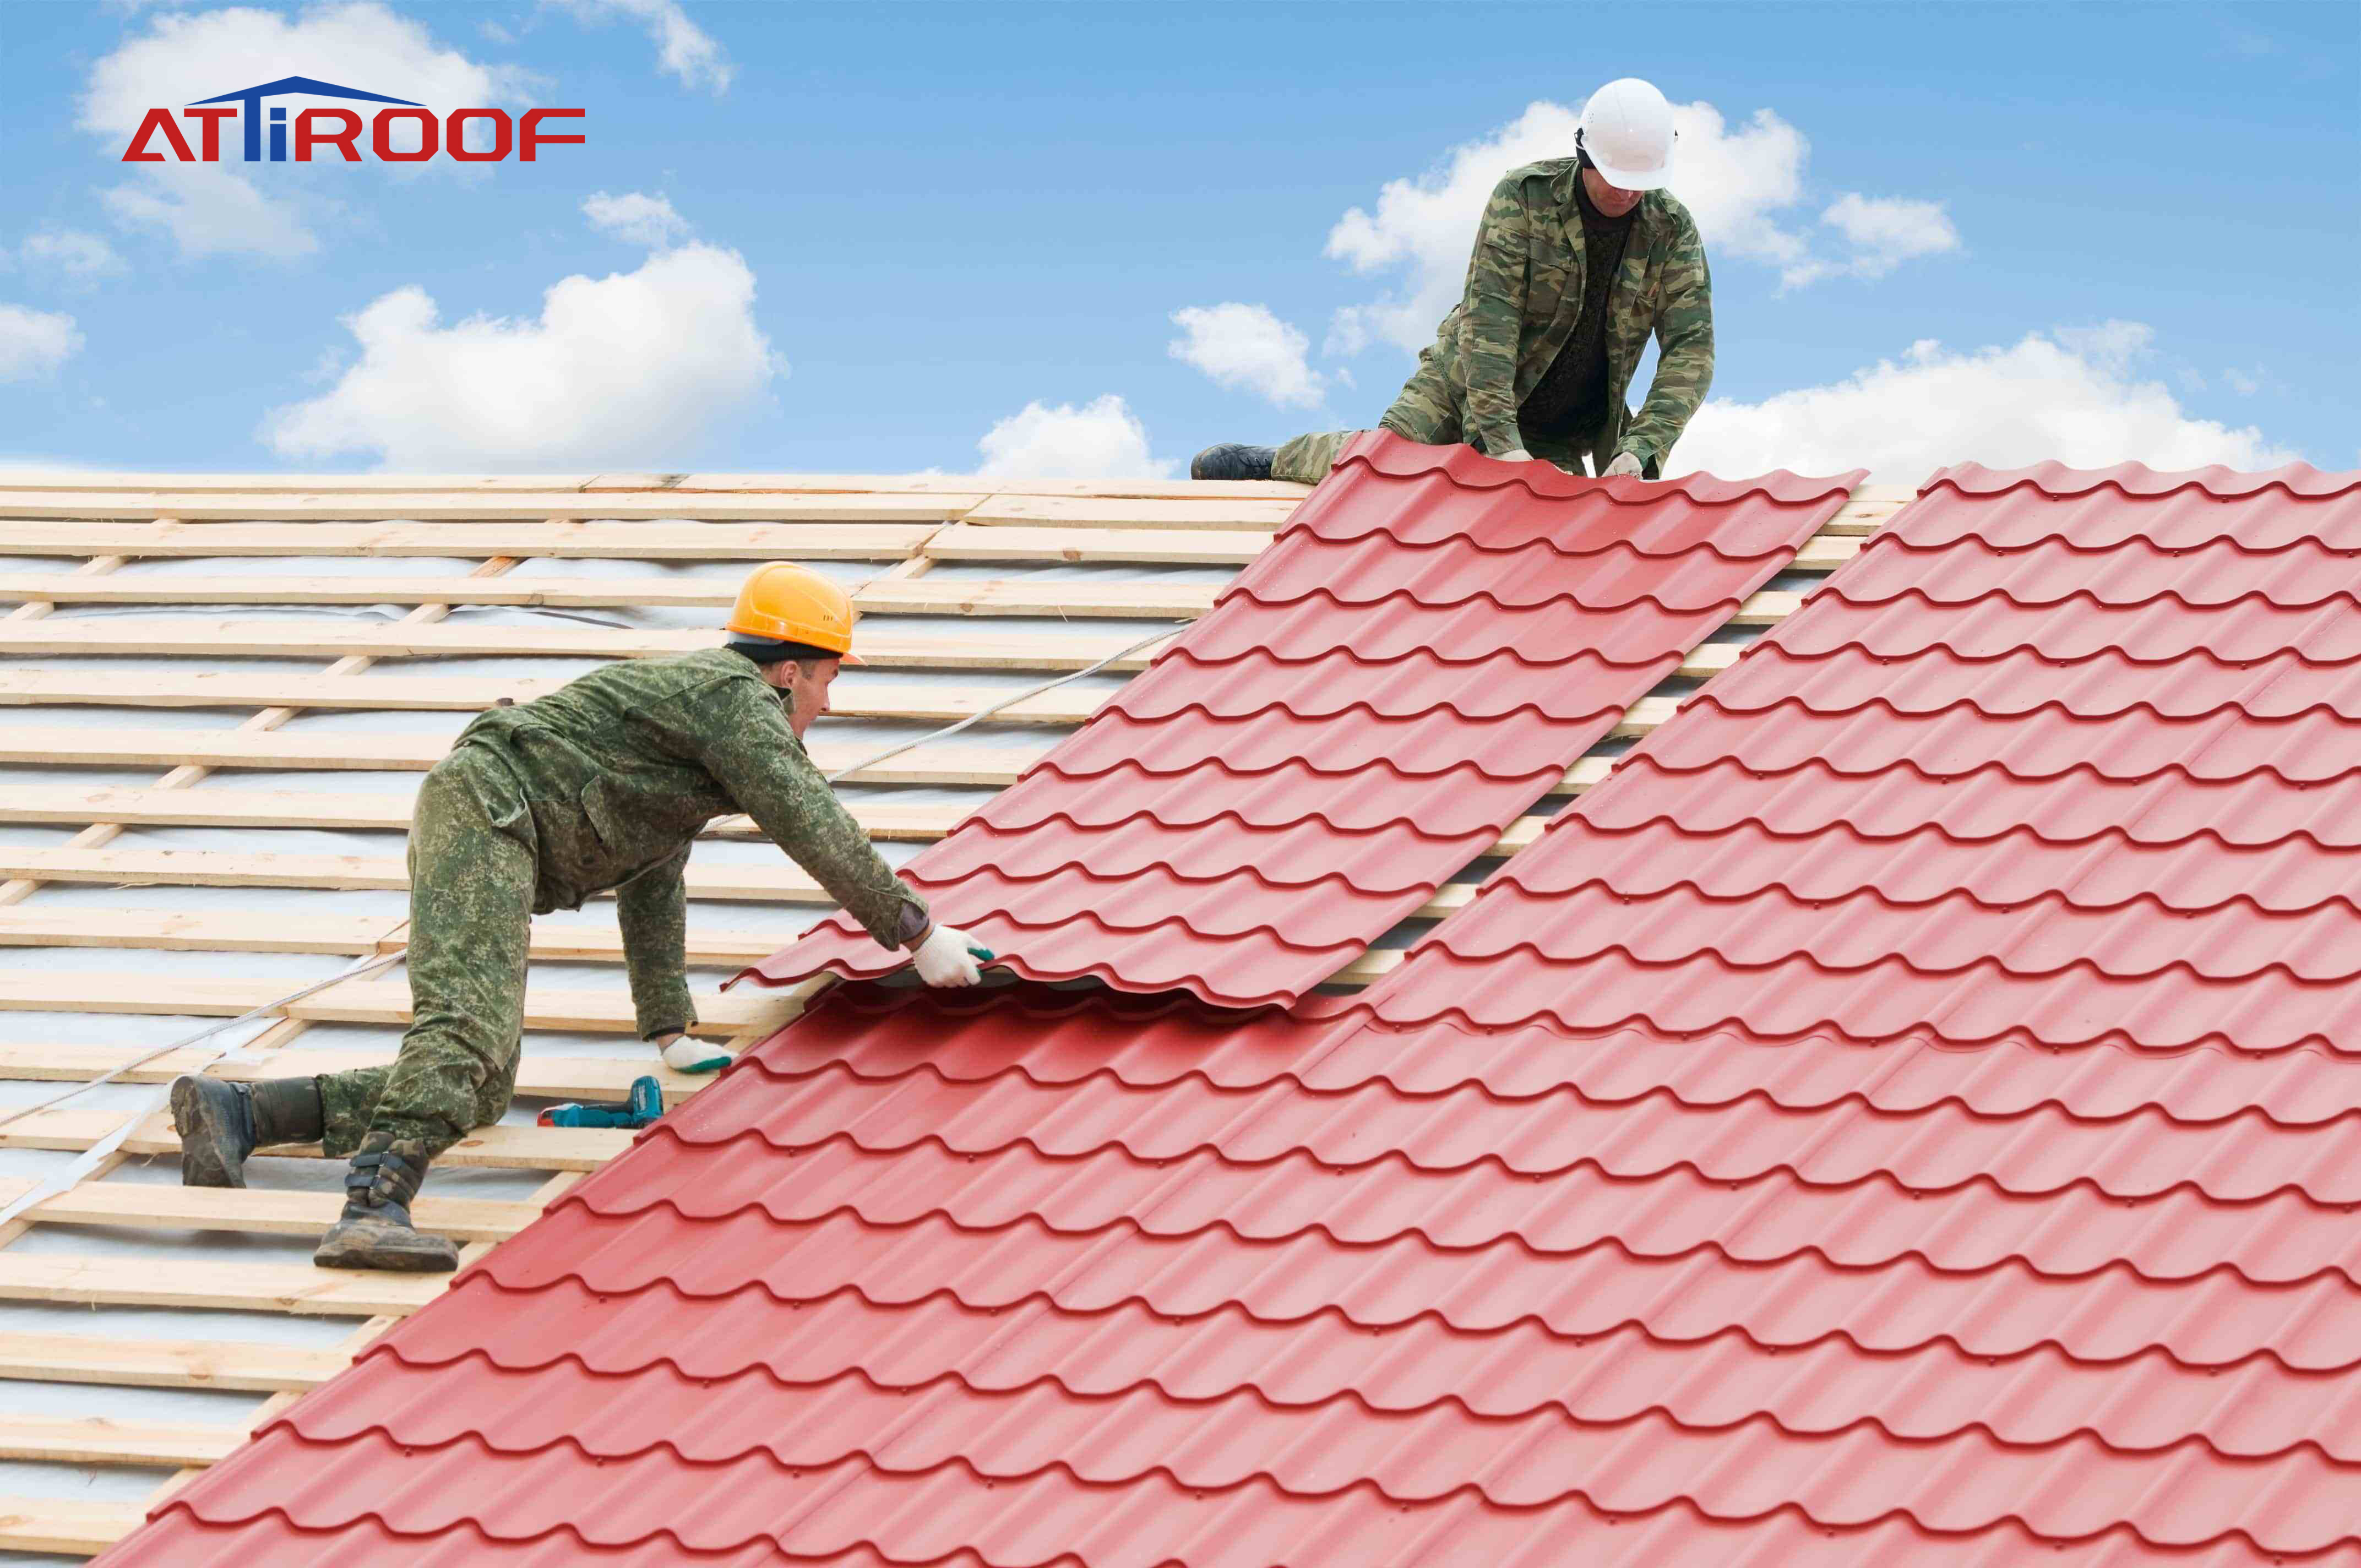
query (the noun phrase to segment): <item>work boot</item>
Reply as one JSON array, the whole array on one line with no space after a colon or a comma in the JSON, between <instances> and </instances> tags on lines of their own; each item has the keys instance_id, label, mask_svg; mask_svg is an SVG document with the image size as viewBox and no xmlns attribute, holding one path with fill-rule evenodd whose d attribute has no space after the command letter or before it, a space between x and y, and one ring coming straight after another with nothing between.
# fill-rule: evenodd
<instances>
[{"instance_id":1,"label":"work boot","mask_svg":"<svg viewBox=\"0 0 2361 1568\"><path fill-rule=\"evenodd\" d=\"M1236 481L1270 479L1276 448L1227 442L1205 448L1191 460L1191 478L1196 480Z\"/></svg>"},{"instance_id":2,"label":"work boot","mask_svg":"<svg viewBox=\"0 0 2361 1568\"><path fill-rule=\"evenodd\" d=\"M170 1111L181 1144L182 1178L186 1187L245 1188L244 1163L257 1147L316 1142L323 1136L324 1114L315 1077L267 1080L253 1084L189 1074L175 1080L170 1092Z\"/></svg>"},{"instance_id":3,"label":"work boot","mask_svg":"<svg viewBox=\"0 0 2361 1568\"><path fill-rule=\"evenodd\" d=\"M325 1267L377 1269L409 1272L447 1272L458 1266L458 1249L449 1239L417 1232L408 1212L428 1169L430 1158L417 1143L395 1140L390 1134L370 1133L353 1157L346 1179L347 1200L339 1220L325 1234L314 1254L315 1265Z\"/></svg>"}]
</instances>

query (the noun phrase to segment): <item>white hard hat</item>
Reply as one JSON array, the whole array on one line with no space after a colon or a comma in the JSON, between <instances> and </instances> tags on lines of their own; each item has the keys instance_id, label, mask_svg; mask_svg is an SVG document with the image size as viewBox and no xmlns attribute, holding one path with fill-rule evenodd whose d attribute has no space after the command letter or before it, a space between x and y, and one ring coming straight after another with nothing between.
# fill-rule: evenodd
<instances>
[{"instance_id":1,"label":"white hard hat","mask_svg":"<svg viewBox=\"0 0 2361 1568\"><path fill-rule=\"evenodd\" d=\"M1660 189L1668 182L1675 138L1671 107L1656 86L1642 79L1625 78L1608 82L1591 96L1583 113L1578 132L1581 148L1610 185L1628 191Z\"/></svg>"}]
</instances>

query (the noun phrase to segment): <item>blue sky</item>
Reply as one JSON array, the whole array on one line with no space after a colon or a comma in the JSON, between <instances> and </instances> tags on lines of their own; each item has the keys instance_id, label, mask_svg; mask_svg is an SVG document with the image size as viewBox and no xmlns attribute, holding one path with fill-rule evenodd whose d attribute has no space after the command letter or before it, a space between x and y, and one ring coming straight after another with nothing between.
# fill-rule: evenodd
<instances>
[{"instance_id":1,"label":"blue sky","mask_svg":"<svg viewBox=\"0 0 2361 1568\"><path fill-rule=\"evenodd\" d=\"M1720 116L1718 133L1685 128L1683 151L1727 155L1673 186L1697 208L1715 269L1719 367L1690 449L1712 467L1872 464L1904 478L1951 458L2360 463L2361 9L2351 5L824 5L601 0L275 8L276 19L192 7L15 0L0 8L0 320L24 340L0 356L0 458L156 469L566 468L587 466L897 472L1001 466L1164 472L1204 443L1375 421L1466 256L1465 195L1549 138L1601 81L1632 73ZM190 102L291 71L408 97L412 54L503 104L585 107L588 145L472 170L227 164L249 190L174 191L162 172L123 165L106 94ZM544 292L568 277L630 281L577 296L588 317L649 312L643 332L544 318ZM593 192L661 198L675 216L628 236L585 216ZM1914 235L1882 253L1824 215L1850 195ZM1195 365L1173 355L1176 311L1255 305L1209 325ZM411 302L380 312L374 361L348 323L393 295ZM261 37L295 39L305 64L236 52ZM1360 241L1331 239L1353 209L1368 215ZM180 76L137 69L170 51Z\"/></svg>"}]
</instances>

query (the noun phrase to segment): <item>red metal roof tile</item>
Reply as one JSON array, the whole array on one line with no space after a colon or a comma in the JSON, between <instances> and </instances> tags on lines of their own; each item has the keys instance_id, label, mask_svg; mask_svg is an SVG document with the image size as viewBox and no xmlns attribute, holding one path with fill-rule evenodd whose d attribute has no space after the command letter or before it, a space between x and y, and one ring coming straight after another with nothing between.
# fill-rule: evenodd
<instances>
[{"instance_id":1,"label":"red metal roof tile","mask_svg":"<svg viewBox=\"0 0 2361 1568\"><path fill-rule=\"evenodd\" d=\"M1974 1102L2046 1107L2074 1093L2080 1065L2036 1055L2048 1084L1979 1091L1991 1065L1821 1043L1701 1050L1684 1041L1523 1039L1529 1082L1509 1082L1453 1026L1252 1020L1029 994L994 1005L839 994L760 1051L229 1462L164 1506L144 1540L177 1563L216 1542L272 1561L334 1545L379 1562L462 1541L493 1562L556 1541L813 1559L873 1546L885 1561L1196 1564L1560 1562L1567 1530L1651 1541L1642 1562L1805 1562L1806 1541L1875 1563L2188 1544L2228 1563L2276 1553L2350 1550L2356 1378L2340 1374L2361 1356L2361 1295L2342 1273L2263 1287L2204 1258L2301 1244L2272 1225L2184 1233L2161 1208L2125 1226L2110 1198L2065 1182L2046 1203L2002 1200L1975 1167L2015 1171L2044 1126L1987 1129L1983 1161L1945 1146ZM1867 1068L1902 1109L1880 1113L1828 1090L1784 1094L1816 1110L1781 1112L1738 1069L1803 1085ZM958 1083L1037 1107L1040 1136L1006 1103L1000 1135L927 1101ZM1514 1228L1605 1222L1633 1238L1553 1254ZM2099 1255L2126 1241L2158 1247L2166 1278ZM2082 1146L2136 1166L2129 1128L2091 1128ZM1069 1201L1123 1210L1080 1234L1054 1228ZM1477 1188L1442 1203L1416 1191L1429 1170ZM905 1155L847 1184L847 1163L872 1147ZM1723 1080L1686 1106L1664 1089L1701 1072ZM2135 1095L2084 1113L2168 1120Z\"/></svg>"},{"instance_id":2,"label":"red metal roof tile","mask_svg":"<svg viewBox=\"0 0 2361 1568\"><path fill-rule=\"evenodd\" d=\"M971 931L1022 977L1048 980L1089 976L1126 990L1181 988L1228 1006L1289 1003L1335 972L1468 862L1762 584L1839 508L1859 474L1822 481L1782 474L1740 483L1698 477L1667 485L1586 480L1377 433L1364 439L1205 619L1024 778L904 870L944 919ZM838 916L747 974L777 984L821 970L870 977L903 963Z\"/></svg>"},{"instance_id":3,"label":"red metal roof tile","mask_svg":"<svg viewBox=\"0 0 2361 1568\"><path fill-rule=\"evenodd\" d=\"M214 1472L164 1501L123 1562L950 1563L1007 1568L1650 1565L2361 1564L2361 1094L2354 741L2335 659L2289 653L2317 622L2269 619L2312 584L2271 574L2287 512L2334 509L2357 484L2116 474L2087 484L2044 472L1941 480L1798 617L1654 736L1369 993L1290 1015L1025 984L978 996L840 987ZM1965 653L1989 598L1918 593L1886 556L1910 551L1930 582L1994 549L1975 519L2006 512L2020 648L2073 645L2085 619L2125 610L2120 654ZM1354 799L1290 820L1286 758L1188 831L1324 836L1391 830ZM2193 502L2229 547L2161 557L2120 514ZM1907 648L1859 635L1905 593L1925 626ZM1351 902L1308 848L1276 884ZM2228 630L2261 641L2257 671L2218 650ZM2044 484L2077 519L2045 545ZM1081 819L1120 818L1116 799L1074 789Z\"/></svg>"},{"instance_id":4,"label":"red metal roof tile","mask_svg":"<svg viewBox=\"0 0 2361 1568\"><path fill-rule=\"evenodd\" d=\"M1788 1512L1732 1525L1676 1507L1645 1517L1606 1515L1574 1503L1536 1511L1482 1508L1462 1498L1440 1505L1334 1508L1304 1519L1272 1519L1258 1496L1187 1495L1161 1481L1123 1490L1038 1483L1018 1490L950 1472L912 1484L880 1483L859 1499L871 1505L882 1491L898 1511L942 1513L941 1539L992 1537L993 1553L950 1547L926 1557L885 1557L866 1545L838 1551L784 1548L767 1537L731 1552L695 1553L667 1535L645 1546L596 1547L567 1523L529 1541L497 1541L467 1524L433 1538L397 1535L374 1520L311 1534L270 1518L253 1524L209 1525L181 1513L140 1539L177 1568L249 1568L260 1562L435 1568L494 1563L499 1568L647 1568L683 1563L724 1568L791 1563L845 1568L1021 1568L1089 1561L1148 1568L1149 1538L1133 1536L1127 1556L1104 1548L1158 1505L1171 1502L1209 1537L1170 1542L1188 1561L1231 1568L1266 1568L1273 1563L1380 1565L1384 1568L2015 1568L2036 1559L2048 1568L2122 1568L2166 1562L2175 1568L2255 1568L2261 1564L2356 1565L2361 1552L2341 1549L2306 1557L2262 1552L2235 1538L2194 1550L2154 1548L2124 1532L2072 1545L2038 1540L2015 1526L1968 1537L1927 1535L1897 1514L1871 1526L1837 1530ZM1087 1539L1094 1553L1085 1560L1059 1543ZM1006 1514L1008 1523L987 1531L973 1526Z\"/></svg>"}]
</instances>

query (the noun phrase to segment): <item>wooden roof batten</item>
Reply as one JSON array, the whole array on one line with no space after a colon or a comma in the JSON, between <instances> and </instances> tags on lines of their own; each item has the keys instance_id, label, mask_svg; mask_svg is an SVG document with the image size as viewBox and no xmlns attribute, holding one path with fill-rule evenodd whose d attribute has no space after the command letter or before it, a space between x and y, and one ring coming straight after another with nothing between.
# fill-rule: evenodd
<instances>
[{"instance_id":1,"label":"wooden roof batten","mask_svg":"<svg viewBox=\"0 0 2361 1568\"><path fill-rule=\"evenodd\" d=\"M710 635L571 626L475 628L448 621L456 607L719 609L730 589L676 578L513 575L522 561L810 559L872 568L855 596L869 613L991 622L1038 617L1189 621L1211 609L1219 587L1153 577L1159 567L1241 567L1269 545L1303 486L810 475L280 476L56 474L0 478L0 706L131 707L125 723L83 729L16 715L0 725L0 763L60 770L0 801L0 821L74 828L61 846L0 846L0 945L118 952L115 967L0 973L0 1010L223 1015L270 998L284 981L180 980L141 971L141 955L170 950L368 954L399 940L394 916L154 908L40 903L48 885L399 890L407 879L399 856L325 856L269 849L269 835L309 828L401 832L409 802L369 779L421 772L442 753L440 738L288 729L304 712L468 711L543 689L539 678L388 674L386 661L446 657L647 657L710 642ZM343 1273L294 1265L28 1252L9 1246L35 1225L311 1236L334 1217L330 1196L295 1191L192 1190L105 1179L126 1161L175 1152L169 1116L145 1113L113 1158L0 1231L0 1300L349 1317L355 1331L335 1347L0 1331L0 1376L31 1381L268 1393L247 1424L71 1420L0 1411L0 1449L14 1458L82 1466L181 1467L158 1496L235 1449L251 1425L340 1370L376 1333L437 1296L449 1277ZM986 624L940 638L882 636L881 679L839 710L914 724L965 717L997 694L961 685L961 671L1017 675L1074 668L1137 634L1057 638ZM523 1094L614 1099L639 1070L655 1070L674 1103L706 1083L645 1063L534 1052L533 1030L630 1031L631 1016L612 925L535 924L534 960L599 965L611 982L531 985ZM479 1255L631 1141L629 1133L496 1126L453 1149L448 1164L548 1174L524 1201L423 1198L420 1215ZM1005 786L1038 753L1007 740L1081 724L1101 699L1066 686L955 741L923 747L855 777L878 789ZM383 1057L295 1045L318 1022L406 1022L406 987L384 978L346 981L288 1007L223 1076L299 1074ZM773 929L691 927L692 961L731 966L763 955L807 920L821 894L790 866L695 865L692 896L779 912ZM0 1497L0 1549L92 1555L137 1526L148 1504ZM67 1086L123 1066L134 1047L0 1044L0 1079ZM1804 549L1795 572L1833 570L1911 496L1905 488L1862 487ZM815 985L700 1000L703 1032L743 1047L793 1016ZM0 1128L0 1147L85 1150L123 1125L126 1113L65 1105ZM1738 651L1708 641L1626 716L1617 738L1646 734ZM857 807L874 839L923 841L947 832L962 810L886 795ZM114 846L126 828L230 827L260 836L253 848L225 851ZM1608 777L1613 747L1577 760L1544 805L1504 831L1493 856L1528 845L1564 799ZM218 771L350 772L354 785L325 792L204 787ZM237 560L272 554L338 558L353 567L309 576L238 573ZM248 711L233 729L173 729L138 717L168 706ZM1774 587L1750 598L1730 624L1771 626L1801 606L1803 592ZM286 609L359 604L408 607L384 624L288 620ZM218 657L328 660L296 676L231 674L204 668ZM189 662L133 683L90 673L87 660L115 656ZM1139 567L1138 580L1041 581L1028 568L1072 564ZM75 767L166 769L146 786L74 784ZM1346 987L1373 981L1400 957L1373 948L1334 977ZM476 560L465 576L420 576L397 564L426 556ZM125 572L133 562L220 560L210 572ZM1433 920L1466 905L1468 889L1453 883L1418 913ZM869 751L822 737L815 759L839 768ZM930 578L941 564L1011 569L983 580ZM160 1083L195 1061L148 1063L130 1081ZM62 573L23 569L32 557L73 559ZM751 825L725 819L714 836L748 838ZM222 609L219 622L191 621L188 607ZM73 657L72 671L25 662Z\"/></svg>"}]
</instances>

